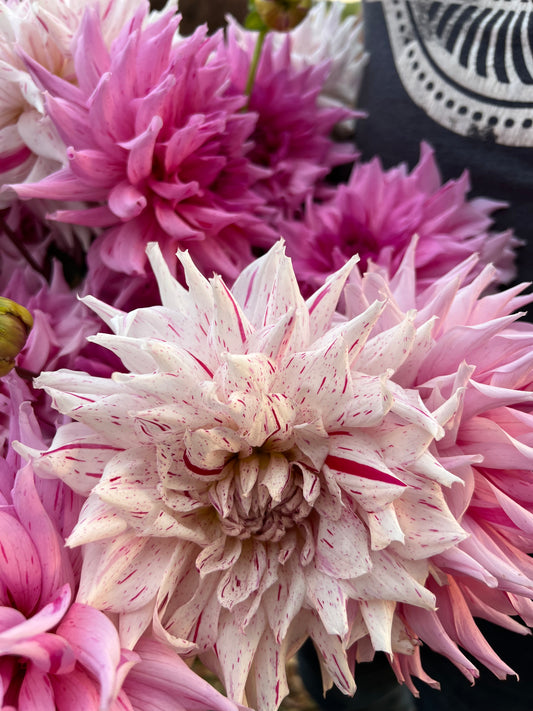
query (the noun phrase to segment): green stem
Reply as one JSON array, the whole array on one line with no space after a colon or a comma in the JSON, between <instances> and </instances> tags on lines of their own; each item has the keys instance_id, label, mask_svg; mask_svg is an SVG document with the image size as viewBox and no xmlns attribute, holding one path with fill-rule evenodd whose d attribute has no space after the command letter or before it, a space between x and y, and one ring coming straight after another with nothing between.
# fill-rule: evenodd
<instances>
[{"instance_id":1,"label":"green stem","mask_svg":"<svg viewBox=\"0 0 533 711\"><path fill-rule=\"evenodd\" d=\"M245 93L248 97L250 97L253 87L255 79L263 45L268 29L265 28L259 31L258 37L255 46L246 86ZM249 99L247 106L248 108Z\"/></svg>"}]
</instances>

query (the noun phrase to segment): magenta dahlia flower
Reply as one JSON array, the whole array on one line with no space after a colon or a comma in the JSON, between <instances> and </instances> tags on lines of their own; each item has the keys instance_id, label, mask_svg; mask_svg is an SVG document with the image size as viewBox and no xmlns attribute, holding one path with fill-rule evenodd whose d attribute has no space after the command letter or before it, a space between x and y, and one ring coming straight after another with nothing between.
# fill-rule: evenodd
<instances>
[{"instance_id":1,"label":"magenta dahlia flower","mask_svg":"<svg viewBox=\"0 0 533 711\"><path fill-rule=\"evenodd\" d=\"M122 644L131 649L146 628L187 654L198 654L221 677L231 698L265 711L276 709L287 690L284 662L309 635L320 650L326 687L333 681L348 694L356 690L345 652L355 640L365 637L374 648L389 652L407 649L394 612L399 602L434 610L434 597L424 588L429 558L457 544L465 535L446 506L441 487L457 481L428 451L455 410L456 395L433 416L417 395L390 380L417 344L412 314L390 332L373 337L372 330L385 306L378 300L345 324L333 325L336 304L354 259L305 302L300 293L292 267L280 244L241 273L231 292L219 277L205 280L186 253L178 253L190 289L183 288L171 275L157 245L148 248L164 305L125 313L92 299L85 300L115 332L90 339L117 353L129 371L106 379L66 370L41 375L36 383L50 393L58 410L76 421L61 427L48 451L29 450L40 475L60 478L87 500L68 545L83 545L84 557L79 601L119 615Z\"/></svg>"},{"instance_id":2,"label":"magenta dahlia flower","mask_svg":"<svg viewBox=\"0 0 533 711\"><path fill-rule=\"evenodd\" d=\"M443 492L451 511L468 536L455 546L431 558L431 571L425 586L434 593L438 604L435 610L423 610L403 604L398 613L409 632L452 661L471 681L479 675L474 663L463 654L460 647L502 678L513 672L484 639L473 618L480 617L525 635L529 630L512 617L520 615L528 626L533 624L533 532L533 325L517 321L515 310L532 301L532 295L521 295L524 284L498 294L484 295L498 279L496 268L487 266L471 281L471 275L477 271L476 258L471 257L418 295L415 246L413 242L393 279L373 264L363 278L354 279L347 292L348 315L356 313L379 297L388 301L377 327L385 335L413 309L418 309L414 322L419 328L417 346L393 379L404 388L416 388L428 409L440 411L458 385L464 388L460 407L445 426L446 436L433 443L431 450L440 463L462 480ZM420 671L416 657L398 656L395 663L398 674L407 678Z\"/></svg>"},{"instance_id":3,"label":"magenta dahlia flower","mask_svg":"<svg viewBox=\"0 0 533 711\"><path fill-rule=\"evenodd\" d=\"M19 196L90 201L94 205L84 210L58 210L53 219L105 229L91 249L113 271L139 275L144 272L146 243L150 240L158 241L168 261L175 261L176 246L186 244L207 273L215 268L232 278L252 259L251 247L270 245L277 235L255 214L264 201L250 188L266 172L249 161L250 136L255 126L255 115L242 111L246 97L229 90L229 68L222 52L222 34L206 38L206 28L199 28L193 36L175 41L179 18L170 12L143 27L148 6L143 5L108 50L104 44L99 16L88 8L74 43L75 84L56 78L34 60L26 59L35 76L49 93L47 110L68 150L68 165L39 183L14 186Z\"/></svg>"},{"instance_id":4,"label":"magenta dahlia flower","mask_svg":"<svg viewBox=\"0 0 533 711\"><path fill-rule=\"evenodd\" d=\"M276 48L274 39L269 32L263 46L248 106L249 110L257 113L257 123L252 135L253 146L249 154L251 160L258 166L268 169L268 173L254 188L266 198L269 207L276 207L288 215L299 209L307 199L329 195L331 191L323 180L333 167L353 161L357 154L351 142L339 143L332 140L331 133L337 123L354 117L354 111L338 106L321 106L319 99L331 70L331 63L327 61L301 67L292 61L290 36L285 36L280 46ZM240 92L244 92L258 33L243 32L235 22L231 21L227 30L226 51L233 86Z\"/></svg>"},{"instance_id":5,"label":"magenta dahlia flower","mask_svg":"<svg viewBox=\"0 0 533 711\"><path fill-rule=\"evenodd\" d=\"M341 266L348 258L357 253L364 271L370 259L395 273L413 236L418 235L419 240L416 255L417 283L420 289L428 286L473 253L480 253L480 260L472 276L479 272L485 264L493 262L498 269L498 281L505 283L514 276L514 249L519 243L510 231L499 233L490 232L491 213L505 204L477 197L468 202L469 180L466 172L457 180L442 185L432 149L426 144L422 144L420 162L409 174L404 164L385 172L378 158L366 164L356 164L347 185L339 185L332 199L324 204L309 203L302 221L286 222L280 229L287 241L287 250L294 260L299 279L311 290L322 284L327 275Z\"/></svg>"}]
</instances>

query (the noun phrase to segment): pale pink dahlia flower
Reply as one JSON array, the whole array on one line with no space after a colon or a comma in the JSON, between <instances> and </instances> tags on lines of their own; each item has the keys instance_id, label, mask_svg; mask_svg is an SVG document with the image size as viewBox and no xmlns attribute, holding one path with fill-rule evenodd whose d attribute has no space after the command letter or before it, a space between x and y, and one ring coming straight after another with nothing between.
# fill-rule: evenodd
<instances>
[{"instance_id":1,"label":"pale pink dahlia flower","mask_svg":"<svg viewBox=\"0 0 533 711\"><path fill-rule=\"evenodd\" d=\"M74 78L71 44L87 6L86 0L8 0L0 4L0 184L39 180L57 169L66 160L65 147L54 126L46 114L42 89L35 81L20 54L25 53L52 74L69 82ZM96 0L93 4L102 20L104 42L107 46L138 7L137 0ZM0 206L4 206L12 200L13 194L5 193L0 196Z\"/></svg>"},{"instance_id":2,"label":"pale pink dahlia flower","mask_svg":"<svg viewBox=\"0 0 533 711\"><path fill-rule=\"evenodd\" d=\"M340 267L348 258L357 253L365 270L369 259L387 268L391 274L396 271L413 236L418 234L419 240L416 255L417 284L423 289L476 251L481 256L474 275L486 264L493 261L498 271L498 281L507 283L514 275L514 249L519 243L510 231L499 233L490 232L491 213L505 204L482 198L466 200L470 185L467 173L442 185L432 148L422 143L420 161L410 174L404 164L385 172L378 158L366 164L356 164L347 185L339 185L332 199L324 204L308 204L302 221L287 222L280 229L287 241L287 250L294 260L295 268L301 282L311 290L321 284L329 273Z\"/></svg>"},{"instance_id":3,"label":"pale pink dahlia flower","mask_svg":"<svg viewBox=\"0 0 533 711\"><path fill-rule=\"evenodd\" d=\"M394 330L374 338L371 331L385 305L376 301L346 324L332 325L338 299L354 260L333 276L306 302L301 296L291 264L280 243L241 274L230 292L218 276L206 281L186 253L178 253L190 289L186 290L172 277L156 244L148 252L159 284L163 306L124 313L91 298L84 300L108 322L114 333L91 338L118 354L130 372L105 379L65 370L41 375L36 382L51 395L57 408L76 421L60 428L48 452L32 451L40 474L59 477L88 499L68 544L85 548L79 601L119 614L122 643L130 648L149 626L183 653L196 653L223 678L229 697L266 711L275 710L286 693L285 659L310 635L320 651L326 688L333 681L348 694L355 689L345 649L362 637L375 649L405 651L412 648L394 614L399 601L432 610L435 599L424 587L429 559L465 538L448 509L440 487L457 480L430 455L429 448L455 410L458 393L432 416L415 392L402 389L390 380L418 342L411 313Z\"/></svg>"},{"instance_id":4,"label":"pale pink dahlia flower","mask_svg":"<svg viewBox=\"0 0 533 711\"><path fill-rule=\"evenodd\" d=\"M323 61L316 65L297 66L292 60L290 36L285 35L279 48L269 32L263 46L248 106L249 110L257 113L257 124L252 135L253 145L249 155L256 165L269 170L267 176L254 187L265 197L269 206L274 206L288 214L300 208L306 199L331 194L323 180L334 166L352 162L357 155L351 142L335 142L331 135L335 125L354 116L354 112L339 106L321 106L319 98L331 71L330 61ZM230 18L226 42L227 62L230 66L233 86L241 93L245 90L251 61L258 34L244 31Z\"/></svg>"},{"instance_id":5,"label":"pale pink dahlia flower","mask_svg":"<svg viewBox=\"0 0 533 711\"><path fill-rule=\"evenodd\" d=\"M88 9L74 42L75 76L77 86L53 76L36 62L29 62L34 74L50 94L46 108L68 150L68 166L36 184L14 186L22 198L83 199L97 204L85 210L62 210L51 216L57 220L106 228L91 250L112 270L134 274L144 273L146 243L157 239L168 260L175 260L176 246L186 243L205 271L220 270L233 279L243 265L252 260L251 246L272 244L276 234L254 213L263 202L250 188L265 171L254 166L247 157L256 120L254 114L241 111L246 97L229 90L229 68L222 52L222 34L206 38L206 28L199 28L193 36L174 42L179 20L171 11L143 28L147 7L142 3L139 12L107 50L103 40L100 19L92 9Z\"/></svg>"},{"instance_id":6,"label":"pale pink dahlia flower","mask_svg":"<svg viewBox=\"0 0 533 711\"><path fill-rule=\"evenodd\" d=\"M475 665L461 652L460 646L501 678L513 672L490 647L475 624L475 616L527 635L528 630L511 617L519 614L528 625L533 625L533 561L529 556L533 551L533 325L517 321L515 310L532 301L532 295L521 295L522 285L497 294L483 295L499 279L495 268L487 265L472 282L470 276L478 270L475 257L468 259L417 296L415 246L413 242L393 279L373 264L362 278L355 276L345 295L350 317L378 298L387 299L387 305L375 328L384 335L400 324L411 309L419 309L413 322L422 329L417 345L393 379L404 388L416 388L429 410L441 408L458 385L465 387L462 405L445 426L446 434L430 449L440 462L463 482L443 491L446 502L468 537L453 548L432 557L426 587L436 595L437 610L423 610L405 604L397 611L408 632L451 660L471 680L479 675ZM407 658L399 655L394 664L400 677L421 673L416 657ZM433 316L433 328L426 327Z\"/></svg>"},{"instance_id":7,"label":"pale pink dahlia flower","mask_svg":"<svg viewBox=\"0 0 533 711\"><path fill-rule=\"evenodd\" d=\"M60 481L35 478L30 464L24 466L10 444L15 437L20 440L16 447L38 446L41 438L23 383L13 372L5 379L10 395L9 406L11 418L6 456L0 459L0 608L0 705L4 711L190 711L237 711L236 706L192 672L168 645L147 638L140 640L133 652L121 648L117 629L102 611L78 602L73 602L79 578L79 552L66 549L64 541L78 517L81 504L80 498Z\"/></svg>"}]
</instances>

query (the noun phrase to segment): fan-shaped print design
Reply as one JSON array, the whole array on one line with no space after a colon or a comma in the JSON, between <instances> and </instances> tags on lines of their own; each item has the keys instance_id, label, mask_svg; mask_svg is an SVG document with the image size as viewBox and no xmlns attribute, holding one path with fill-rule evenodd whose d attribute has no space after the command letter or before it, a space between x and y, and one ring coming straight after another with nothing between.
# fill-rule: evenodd
<instances>
[{"instance_id":1,"label":"fan-shaped print design","mask_svg":"<svg viewBox=\"0 0 533 711\"><path fill-rule=\"evenodd\" d=\"M403 84L411 98L435 121L455 132L515 146L533 146L533 0L464 0L460 2L425 0L382 0L396 67Z\"/></svg>"}]
</instances>

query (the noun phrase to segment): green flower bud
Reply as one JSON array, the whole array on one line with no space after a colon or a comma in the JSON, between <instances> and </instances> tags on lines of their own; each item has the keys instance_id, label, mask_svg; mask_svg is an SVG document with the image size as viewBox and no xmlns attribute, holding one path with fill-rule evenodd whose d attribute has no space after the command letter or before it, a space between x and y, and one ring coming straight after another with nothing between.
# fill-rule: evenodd
<instances>
[{"instance_id":1,"label":"green flower bud","mask_svg":"<svg viewBox=\"0 0 533 711\"><path fill-rule=\"evenodd\" d=\"M0 377L5 375L10 372L15 365L15 358L24 346L33 325L33 319L30 313L22 306L8 298L0 297Z\"/></svg>"},{"instance_id":2,"label":"green flower bud","mask_svg":"<svg viewBox=\"0 0 533 711\"><path fill-rule=\"evenodd\" d=\"M269 29L282 32L288 32L299 24L305 17L311 8L312 0L255 0L255 9L261 19Z\"/></svg>"}]
</instances>

